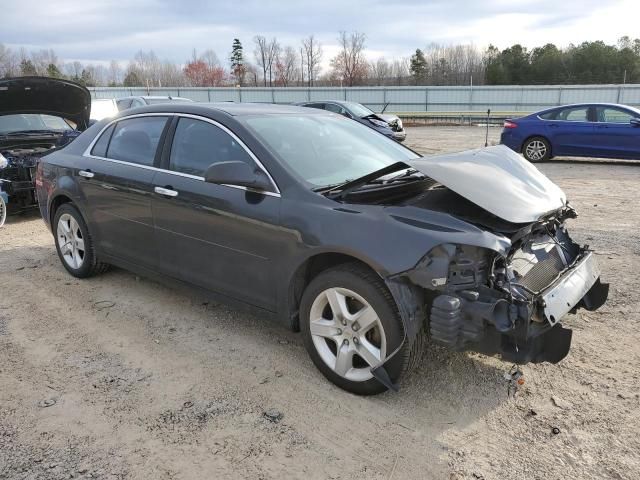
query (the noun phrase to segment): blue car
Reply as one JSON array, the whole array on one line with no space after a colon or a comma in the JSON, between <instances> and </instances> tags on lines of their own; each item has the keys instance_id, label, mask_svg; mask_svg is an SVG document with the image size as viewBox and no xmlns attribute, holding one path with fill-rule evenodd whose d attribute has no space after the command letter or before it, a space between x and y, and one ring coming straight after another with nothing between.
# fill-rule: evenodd
<instances>
[{"instance_id":1,"label":"blue car","mask_svg":"<svg viewBox=\"0 0 640 480\"><path fill-rule=\"evenodd\" d=\"M640 159L640 110L625 105L597 103L599 104L578 104L556 107L518 118L505 121L501 137L501 143L524 156L528 160L532 162L542 161L559 156L597 157L631 159Z\"/></svg>"}]
</instances>

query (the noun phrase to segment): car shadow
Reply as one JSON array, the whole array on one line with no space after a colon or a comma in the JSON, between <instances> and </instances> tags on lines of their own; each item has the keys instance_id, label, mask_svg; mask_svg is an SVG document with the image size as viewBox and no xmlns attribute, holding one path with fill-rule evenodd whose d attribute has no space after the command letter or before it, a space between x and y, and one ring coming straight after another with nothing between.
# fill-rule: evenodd
<instances>
[{"instance_id":1,"label":"car shadow","mask_svg":"<svg viewBox=\"0 0 640 480\"><path fill-rule=\"evenodd\" d=\"M554 157L554 158L547 160L535 162L535 164L585 164L595 165L640 166L640 160L606 159L608 158L592 158L570 157Z\"/></svg>"},{"instance_id":2,"label":"car shadow","mask_svg":"<svg viewBox=\"0 0 640 480\"><path fill-rule=\"evenodd\" d=\"M31 296L44 289L48 298L58 297L61 303L67 304L70 293L75 297L88 297L98 301L94 310L102 317L100 301L112 300L115 306L110 312L111 330L125 337L133 326L151 341L170 344L172 351L187 362L193 361L194 371L202 364L217 364L219 360L219 340L222 335L235 346L230 358L243 352L254 360L235 363L234 368L241 382L255 381L255 388L268 388L270 396L284 402L302 403L310 397L321 403L338 402L349 416L379 416L382 423L396 429L400 433L407 430L424 433L432 440L435 456L437 452L435 437L450 428L459 429L476 421L509 399L504 374L511 366L480 354L454 352L430 343L416 369L401 383L399 393L388 392L372 397L359 397L330 384L314 366L304 348L301 335L275 323L240 309L213 302L205 297L188 289L151 280L127 271L115 268L99 276L84 280L74 279L63 269L53 248L29 246L0 251L0 261L8 271L15 271L15 275L29 275L28 286L34 291L22 291L24 295ZM84 307L78 306L80 315L88 315L82 308L93 308L84 301ZM272 380L263 387L262 380L270 375ZM285 379L272 376L280 369ZM179 332L192 332L183 337Z\"/></svg>"},{"instance_id":3,"label":"car shadow","mask_svg":"<svg viewBox=\"0 0 640 480\"><path fill-rule=\"evenodd\" d=\"M15 213L11 213L7 215L5 225L15 224L34 220L41 219L41 215L38 208L31 208Z\"/></svg>"}]
</instances>

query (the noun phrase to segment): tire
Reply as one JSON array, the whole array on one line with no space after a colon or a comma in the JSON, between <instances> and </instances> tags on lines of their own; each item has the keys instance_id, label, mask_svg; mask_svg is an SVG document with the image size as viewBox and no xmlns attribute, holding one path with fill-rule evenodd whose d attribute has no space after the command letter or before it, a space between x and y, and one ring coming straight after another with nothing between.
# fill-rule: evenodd
<instances>
[{"instance_id":1,"label":"tire","mask_svg":"<svg viewBox=\"0 0 640 480\"><path fill-rule=\"evenodd\" d=\"M533 137L526 140L522 148L522 153L525 158L532 163L549 160L551 157L551 147L548 141L542 137Z\"/></svg>"},{"instance_id":2,"label":"tire","mask_svg":"<svg viewBox=\"0 0 640 480\"><path fill-rule=\"evenodd\" d=\"M395 350L402 342L404 335L402 323L395 301L381 279L372 271L358 264L348 263L322 272L309 283L302 296L300 310L300 325L305 347L315 365L327 379L342 389L360 395L375 395L387 389L371 375L370 368ZM410 350L406 345L384 366L393 382L398 382L408 370L410 365L416 363L413 359L420 354L424 345L423 338L418 338ZM336 319L332 305L342 305ZM358 325L359 321L368 325ZM338 361L338 353L343 361Z\"/></svg>"},{"instance_id":3,"label":"tire","mask_svg":"<svg viewBox=\"0 0 640 480\"><path fill-rule=\"evenodd\" d=\"M69 203L65 203L57 209L52 227L57 253L65 269L73 276L79 278L87 278L108 270L108 264L99 262L96 256L93 241L85 221L77 208Z\"/></svg>"},{"instance_id":4,"label":"tire","mask_svg":"<svg viewBox=\"0 0 640 480\"><path fill-rule=\"evenodd\" d=\"M6 220L7 212L7 207L3 197L1 195L0 198L0 226L1 228L4 224Z\"/></svg>"}]
</instances>

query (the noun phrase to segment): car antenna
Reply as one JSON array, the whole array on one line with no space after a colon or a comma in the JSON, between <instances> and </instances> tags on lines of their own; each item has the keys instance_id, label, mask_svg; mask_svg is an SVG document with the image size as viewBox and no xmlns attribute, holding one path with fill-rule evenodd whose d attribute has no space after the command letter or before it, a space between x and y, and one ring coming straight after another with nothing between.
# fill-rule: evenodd
<instances>
[{"instance_id":1,"label":"car antenna","mask_svg":"<svg viewBox=\"0 0 640 480\"><path fill-rule=\"evenodd\" d=\"M487 112L486 126L485 141L485 147L488 147L488 141L489 127L490 113L490 109L488 109Z\"/></svg>"}]
</instances>

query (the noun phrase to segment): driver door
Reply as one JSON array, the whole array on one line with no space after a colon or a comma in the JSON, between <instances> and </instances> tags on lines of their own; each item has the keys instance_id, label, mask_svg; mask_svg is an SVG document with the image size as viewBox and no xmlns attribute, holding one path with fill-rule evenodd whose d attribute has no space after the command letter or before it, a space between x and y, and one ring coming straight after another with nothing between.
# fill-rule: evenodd
<instances>
[{"instance_id":1,"label":"driver door","mask_svg":"<svg viewBox=\"0 0 640 480\"><path fill-rule=\"evenodd\" d=\"M629 123L636 116L628 111L620 108L605 106L597 107L597 116L598 120L595 126L595 142L598 154L606 157L617 158L627 158L640 159L640 128Z\"/></svg>"},{"instance_id":2,"label":"driver door","mask_svg":"<svg viewBox=\"0 0 640 480\"><path fill-rule=\"evenodd\" d=\"M204 173L209 166L217 162L232 161L244 161L254 165L254 159L236 137L215 122L185 117L180 117L174 127L171 144L164 152L163 169L155 175L152 206L160 268L164 273L176 278L271 311L276 311L276 279L275 270L283 234L279 226L281 196L274 191L263 193L251 191L244 188L204 182Z\"/></svg>"}]
</instances>

